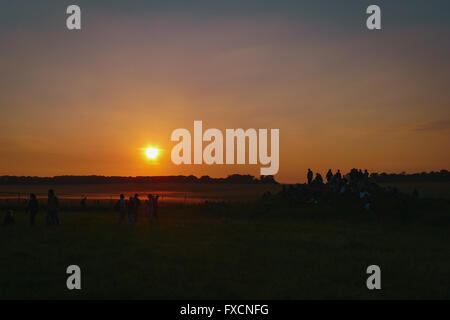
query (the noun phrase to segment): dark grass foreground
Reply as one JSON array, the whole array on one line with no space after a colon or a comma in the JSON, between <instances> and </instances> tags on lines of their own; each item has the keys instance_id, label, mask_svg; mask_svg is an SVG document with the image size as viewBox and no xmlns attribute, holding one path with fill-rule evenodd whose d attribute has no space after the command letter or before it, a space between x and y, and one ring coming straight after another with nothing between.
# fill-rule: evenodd
<instances>
[{"instance_id":1,"label":"dark grass foreground","mask_svg":"<svg viewBox=\"0 0 450 320\"><path fill-rule=\"evenodd\" d=\"M187 206L166 205L160 208L160 222L150 222L142 217L136 225L117 225L117 213L108 208L64 208L60 214L62 225L57 227L44 227L44 212L39 213L36 227L30 227L25 213L18 211L16 215L16 226L0 227L0 299L84 299L88 298L139 299L283 299L346 298L354 299L429 298L450 298L450 207L448 201L420 201L412 206L407 215L398 216L395 212L364 212L355 206L321 204L288 208L280 199L244 204L210 204ZM366 267L372 264L380 265L382 272L382 290L374 292L366 289ZM82 291L66 289L66 267L73 264L79 265L82 270Z\"/></svg>"}]
</instances>

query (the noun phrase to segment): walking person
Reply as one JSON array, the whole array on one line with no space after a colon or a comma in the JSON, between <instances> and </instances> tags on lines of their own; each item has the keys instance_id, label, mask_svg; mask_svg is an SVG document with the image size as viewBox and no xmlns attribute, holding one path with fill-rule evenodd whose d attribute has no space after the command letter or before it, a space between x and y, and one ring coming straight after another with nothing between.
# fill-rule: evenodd
<instances>
[{"instance_id":1,"label":"walking person","mask_svg":"<svg viewBox=\"0 0 450 320\"><path fill-rule=\"evenodd\" d=\"M60 223L58 216L58 211L59 201L55 194L53 189L48 190L48 201L46 219L46 225L59 225Z\"/></svg>"},{"instance_id":2,"label":"walking person","mask_svg":"<svg viewBox=\"0 0 450 320\"><path fill-rule=\"evenodd\" d=\"M35 194L31 193L30 195L30 199L27 206L26 211L30 216L30 225L33 226L35 225L35 217L39 210L39 204Z\"/></svg>"},{"instance_id":3,"label":"walking person","mask_svg":"<svg viewBox=\"0 0 450 320\"><path fill-rule=\"evenodd\" d=\"M153 216L157 219L159 219L158 210L158 203L159 195L157 195L153 197Z\"/></svg>"},{"instance_id":4,"label":"walking person","mask_svg":"<svg viewBox=\"0 0 450 320\"><path fill-rule=\"evenodd\" d=\"M134 212L135 218L135 222L137 222L138 218L139 211L140 205L140 200L137 193L136 195L135 193L134 198L134 206L135 214Z\"/></svg>"},{"instance_id":5,"label":"walking person","mask_svg":"<svg viewBox=\"0 0 450 320\"><path fill-rule=\"evenodd\" d=\"M147 198L149 198L145 201L146 203L146 211L145 209L146 216L149 220L150 219L153 217L154 211L154 206L153 208L154 202L153 196L152 194L148 194Z\"/></svg>"},{"instance_id":6,"label":"walking person","mask_svg":"<svg viewBox=\"0 0 450 320\"><path fill-rule=\"evenodd\" d=\"M135 218L135 206L134 199L133 197L129 197L129 199L127 205L128 220L128 224L130 224L134 223L136 219Z\"/></svg>"},{"instance_id":7,"label":"walking person","mask_svg":"<svg viewBox=\"0 0 450 320\"><path fill-rule=\"evenodd\" d=\"M115 210L118 211L119 215L119 224L122 224L125 220L127 212L127 207L125 198L123 194L121 194L120 197L115 206Z\"/></svg>"}]
</instances>

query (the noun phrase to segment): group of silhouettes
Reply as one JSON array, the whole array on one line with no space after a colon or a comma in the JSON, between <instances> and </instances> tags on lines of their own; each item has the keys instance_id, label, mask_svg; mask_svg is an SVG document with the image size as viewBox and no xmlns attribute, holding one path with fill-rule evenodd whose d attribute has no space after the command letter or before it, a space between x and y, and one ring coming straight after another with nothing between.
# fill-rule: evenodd
<instances>
[{"instance_id":1,"label":"group of silhouettes","mask_svg":"<svg viewBox=\"0 0 450 320\"><path fill-rule=\"evenodd\" d=\"M122 193L114 208L119 214L119 224L126 222L129 224L133 224L137 222L140 210L141 202L137 193L127 201ZM59 201L53 189L48 190L48 196L45 219L45 224L49 226L52 225L59 225L60 222L58 214L59 210ZM145 202L145 214L148 219L158 219L158 203L159 195L155 195L149 194ZM30 223L31 227L35 225L36 217L40 209L39 201L34 193L31 193L26 207L26 211L29 215ZM15 216L13 210L7 210L6 214L3 220L3 225L10 225L15 224ZM82 207L86 206L87 197L85 195L81 201Z\"/></svg>"},{"instance_id":2,"label":"group of silhouettes","mask_svg":"<svg viewBox=\"0 0 450 320\"><path fill-rule=\"evenodd\" d=\"M46 225L59 225L60 221L58 216L59 206L59 201L53 189L48 190L48 199L46 211L45 222ZM35 194L31 192L30 198L27 204L26 211L29 215L30 221L30 225L35 226L35 219L40 209L39 202ZM8 225L15 224L15 216L13 210L7 210L5 217L3 221L3 225Z\"/></svg>"},{"instance_id":3,"label":"group of silhouettes","mask_svg":"<svg viewBox=\"0 0 450 320\"><path fill-rule=\"evenodd\" d=\"M368 188L369 182L369 174L367 170L362 171L361 169L357 169L353 168L349 173L344 176L343 177L339 169L338 169L334 175L331 169L329 169L326 175L326 184L333 192L337 192L344 193L347 188L354 192L364 192L364 190ZM325 185L324 179L322 177L320 173L316 173L314 180L313 177L314 175L312 170L308 168L307 177L308 185L315 187L320 187Z\"/></svg>"},{"instance_id":4,"label":"group of silhouettes","mask_svg":"<svg viewBox=\"0 0 450 320\"><path fill-rule=\"evenodd\" d=\"M122 193L119 199L115 205L115 209L119 214L119 224L125 223L125 221L129 224L133 224L138 221L140 205L141 205L141 201L139 198L138 194L135 194L134 197L130 197L127 201ZM159 219L158 210L158 203L159 195L148 194L147 198L145 201L145 216L149 219Z\"/></svg>"},{"instance_id":5,"label":"group of silhouettes","mask_svg":"<svg viewBox=\"0 0 450 320\"><path fill-rule=\"evenodd\" d=\"M397 189L392 187L382 187L370 181L369 171L353 168L350 172L344 175L338 169L334 174L330 168L325 176L326 183L319 172L314 175L312 170L308 168L307 177L307 184L284 185L281 193L282 197L292 205L296 203L301 204L311 203L316 204L322 201L330 202L339 198L353 201L357 200L362 205L365 210L371 210L375 198L380 199L385 199L390 198L397 202L403 211L407 204L408 199L415 200L419 198L419 194L418 190L414 188L412 195L407 198L401 196ZM270 194L264 194L263 199L269 198Z\"/></svg>"}]
</instances>

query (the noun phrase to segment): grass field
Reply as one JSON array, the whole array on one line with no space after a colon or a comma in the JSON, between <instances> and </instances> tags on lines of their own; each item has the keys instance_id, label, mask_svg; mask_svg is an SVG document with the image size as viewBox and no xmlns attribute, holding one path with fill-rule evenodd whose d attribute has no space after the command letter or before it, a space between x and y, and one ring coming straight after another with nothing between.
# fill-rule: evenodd
<instances>
[{"instance_id":1,"label":"grass field","mask_svg":"<svg viewBox=\"0 0 450 320\"><path fill-rule=\"evenodd\" d=\"M430 198L439 198L450 199L450 181L436 182L430 182L426 181L424 182L404 182L384 183L380 184L380 185L397 187L400 191L406 193L411 194L415 187L418 190L421 197Z\"/></svg>"},{"instance_id":2,"label":"grass field","mask_svg":"<svg viewBox=\"0 0 450 320\"><path fill-rule=\"evenodd\" d=\"M77 299L96 298L147 299L181 298L224 299L284 299L339 298L362 299L450 298L450 235L450 207L448 201L422 201L414 206L408 217L399 217L392 213L375 212L368 214L352 206L321 204L314 206L290 208L279 199L242 203L219 203L183 206L172 204L163 205L160 210L161 220L155 223L141 218L136 225L117 225L117 213L107 207L81 208L66 208L59 214L63 224L54 228L43 226L44 212L39 214L37 227L29 227L26 213L16 212L16 226L0 227L0 299ZM380 265L382 273L382 291L369 291L366 287L366 267L372 264ZM66 289L66 267L73 264L80 265L82 272L82 291Z\"/></svg>"}]
</instances>

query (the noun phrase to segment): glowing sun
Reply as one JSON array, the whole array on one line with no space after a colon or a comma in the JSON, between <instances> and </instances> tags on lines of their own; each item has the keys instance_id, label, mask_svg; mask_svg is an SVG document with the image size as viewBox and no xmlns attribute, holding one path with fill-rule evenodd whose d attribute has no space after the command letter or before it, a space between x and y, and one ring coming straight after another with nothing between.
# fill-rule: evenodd
<instances>
[{"instance_id":1,"label":"glowing sun","mask_svg":"<svg viewBox=\"0 0 450 320\"><path fill-rule=\"evenodd\" d=\"M150 148L146 148L145 153L147 158L150 159L156 159L159 153L159 150L157 148L149 147Z\"/></svg>"}]
</instances>

